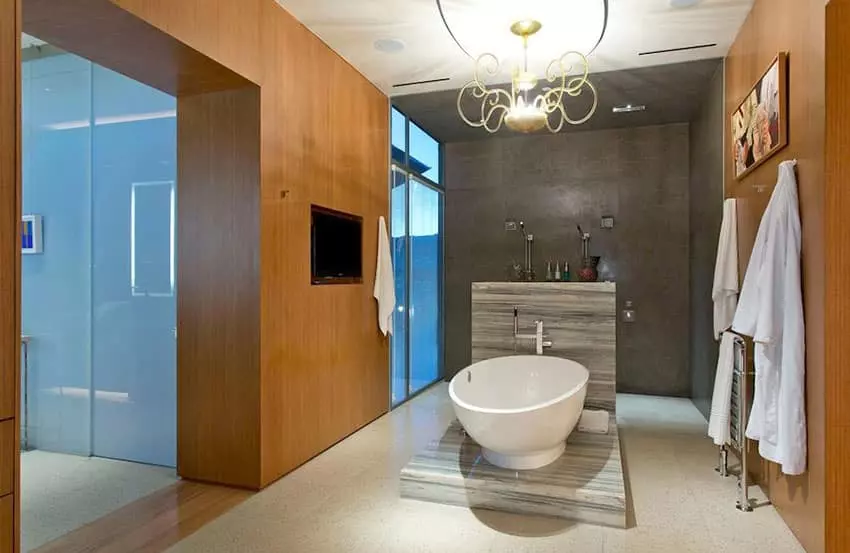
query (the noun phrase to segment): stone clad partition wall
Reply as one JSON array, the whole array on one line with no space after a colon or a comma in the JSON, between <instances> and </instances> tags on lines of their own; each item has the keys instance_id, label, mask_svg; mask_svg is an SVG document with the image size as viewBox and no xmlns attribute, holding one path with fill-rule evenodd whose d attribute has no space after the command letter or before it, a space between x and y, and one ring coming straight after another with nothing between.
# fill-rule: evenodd
<instances>
[{"instance_id":1,"label":"stone clad partition wall","mask_svg":"<svg viewBox=\"0 0 850 553\"><path fill-rule=\"evenodd\" d=\"M612 283L472 283L471 298L472 362L498 357L534 353L534 345L530 339L514 340L513 309L519 308L519 334L532 334L535 329L535 320L543 320L545 333L554 344L544 354L575 360L589 368L590 378L585 406L610 411L609 431L606 435L574 431L568 438L565 453L553 463L538 469L519 472L494 466L482 458L481 448L454 422L439 441L433 441L401 470L400 491L402 497L464 507L559 518L593 524L626 528L627 497L615 411L616 354L616 286Z\"/></svg>"},{"instance_id":2,"label":"stone clad partition wall","mask_svg":"<svg viewBox=\"0 0 850 553\"><path fill-rule=\"evenodd\" d=\"M513 308L518 307L520 334L534 333L536 319L544 322L544 332L554 344L545 350L544 354L573 360L587 367L591 375L585 403L586 407L615 411L616 393L616 285L612 283L544 282L523 283L519 282L472 283L471 318L472 362L503 356L534 353L534 345L531 340L513 340Z\"/></svg>"}]
</instances>

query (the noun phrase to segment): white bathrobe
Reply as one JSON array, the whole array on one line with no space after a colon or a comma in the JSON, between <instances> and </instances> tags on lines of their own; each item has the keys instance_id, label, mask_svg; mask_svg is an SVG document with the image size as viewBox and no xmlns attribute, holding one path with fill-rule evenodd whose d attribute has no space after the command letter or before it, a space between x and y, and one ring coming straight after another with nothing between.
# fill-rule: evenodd
<instances>
[{"instance_id":1,"label":"white bathrobe","mask_svg":"<svg viewBox=\"0 0 850 553\"><path fill-rule=\"evenodd\" d=\"M762 219L741 292L733 326L734 331L753 337L755 345L755 389L752 411L746 433L749 438L759 441L759 453L763 458L781 464L783 473L793 475L804 473L806 469L807 441L805 407L805 349L800 264L801 238L797 185L794 170L797 161L787 161L780 164L778 182Z\"/></svg>"}]
</instances>

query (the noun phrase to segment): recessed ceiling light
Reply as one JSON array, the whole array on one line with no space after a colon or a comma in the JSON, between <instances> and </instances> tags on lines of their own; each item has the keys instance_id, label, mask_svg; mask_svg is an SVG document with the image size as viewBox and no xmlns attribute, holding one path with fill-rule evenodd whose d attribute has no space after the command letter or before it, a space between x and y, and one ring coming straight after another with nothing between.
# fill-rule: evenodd
<instances>
[{"instance_id":1,"label":"recessed ceiling light","mask_svg":"<svg viewBox=\"0 0 850 553\"><path fill-rule=\"evenodd\" d=\"M625 104L627 105L616 106L612 108L612 113L628 113L646 111L646 105L641 105Z\"/></svg>"},{"instance_id":2,"label":"recessed ceiling light","mask_svg":"<svg viewBox=\"0 0 850 553\"><path fill-rule=\"evenodd\" d=\"M375 41L373 45L376 50L385 53L396 53L404 50L405 44L402 40L395 38L388 38L386 39L379 39Z\"/></svg>"},{"instance_id":3,"label":"recessed ceiling light","mask_svg":"<svg viewBox=\"0 0 850 553\"><path fill-rule=\"evenodd\" d=\"M689 8L695 6L703 0L670 0L670 6L676 9Z\"/></svg>"}]
</instances>

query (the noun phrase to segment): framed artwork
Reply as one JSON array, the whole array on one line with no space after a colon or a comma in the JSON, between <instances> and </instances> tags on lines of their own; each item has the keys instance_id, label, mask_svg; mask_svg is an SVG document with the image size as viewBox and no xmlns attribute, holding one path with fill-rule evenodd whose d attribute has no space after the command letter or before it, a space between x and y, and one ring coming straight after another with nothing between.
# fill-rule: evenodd
<instances>
[{"instance_id":1,"label":"framed artwork","mask_svg":"<svg viewBox=\"0 0 850 553\"><path fill-rule=\"evenodd\" d=\"M787 109L788 81L788 60L787 53L781 52L773 61L770 66L731 115L731 126L734 170L735 178L741 179L788 144L788 113Z\"/></svg>"},{"instance_id":2,"label":"framed artwork","mask_svg":"<svg viewBox=\"0 0 850 553\"><path fill-rule=\"evenodd\" d=\"M22 215L21 228L21 254L39 254L43 252L43 241L42 237L43 231L43 221L41 215Z\"/></svg>"}]
</instances>

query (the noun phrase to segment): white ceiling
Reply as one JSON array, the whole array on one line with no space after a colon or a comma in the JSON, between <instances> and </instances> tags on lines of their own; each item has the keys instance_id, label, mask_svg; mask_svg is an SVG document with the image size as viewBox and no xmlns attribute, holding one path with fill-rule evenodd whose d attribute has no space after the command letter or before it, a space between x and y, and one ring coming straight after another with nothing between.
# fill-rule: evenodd
<instances>
[{"instance_id":1,"label":"white ceiling","mask_svg":"<svg viewBox=\"0 0 850 553\"><path fill-rule=\"evenodd\" d=\"M452 40L442 22L435 0L276 0L387 94L395 95L459 88L470 79L473 63ZM608 31L603 42L590 58L591 72L618 70L725 56L754 0L703 0L690 7L672 8L670 0L611 0ZM446 18L461 43L474 56L486 51L497 53L504 60L502 76L493 80L504 83L521 47L519 40L507 31L513 21L528 17L538 18L545 27L530 41L531 67L541 74L550 60L571 49L587 52L598 38L602 23L602 0L442 0ZM667 54L639 56L639 52L682 47L717 42L715 47ZM399 38L404 44L404 50L389 53L375 50L375 41ZM450 81L394 89L391 85L445 77Z\"/></svg>"}]
</instances>

